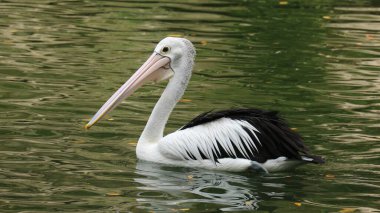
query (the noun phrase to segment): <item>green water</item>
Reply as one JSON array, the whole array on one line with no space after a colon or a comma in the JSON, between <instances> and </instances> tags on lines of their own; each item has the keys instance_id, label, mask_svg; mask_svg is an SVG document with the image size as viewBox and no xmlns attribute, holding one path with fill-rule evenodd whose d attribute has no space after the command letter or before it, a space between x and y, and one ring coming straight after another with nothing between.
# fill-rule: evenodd
<instances>
[{"instance_id":1,"label":"green water","mask_svg":"<svg viewBox=\"0 0 380 213\"><path fill-rule=\"evenodd\" d=\"M254 0L236 1L212 0L151 1L144 3L137 1L25 1L7 0L0 3L0 212L211 212L256 210L260 212L380 212L380 2L376 0L359 1L307 0L272 1ZM303 137L314 153L324 156L327 162L324 166L308 165L291 172L263 175L218 172L187 168L177 168L137 161L135 153L135 144L155 103L166 84L146 85L108 117L89 131L82 129L86 122L108 98L148 57L159 40L173 34L182 35L194 42L197 49L196 65L192 79L182 102L178 104L168 123L167 132L173 131L201 112L234 107L253 107L278 110Z\"/></svg>"}]
</instances>

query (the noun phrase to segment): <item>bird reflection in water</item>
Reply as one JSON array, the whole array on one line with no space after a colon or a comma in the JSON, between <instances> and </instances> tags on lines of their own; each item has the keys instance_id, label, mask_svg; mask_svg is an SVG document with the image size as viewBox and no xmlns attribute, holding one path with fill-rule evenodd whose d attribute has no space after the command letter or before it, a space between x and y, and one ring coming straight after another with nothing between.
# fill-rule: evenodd
<instances>
[{"instance_id":1,"label":"bird reflection in water","mask_svg":"<svg viewBox=\"0 0 380 213\"><path fill-rule=\"evenodd\" d=\"M251 179L249 177L235 173L227 173L205 170L199 170L188 168L183 168L171 167L159 164L152 163L144 161L139 161L136 166L136 174L142 176L134 180L142 185L139 189L146 191L154 191L163 192L168 195L163 197L173 197L169 200L162 199L163 195L158 197L152 196L143 196L136 200L142 204L150 204L154 209L163 211L171 209L177 206L181 206L184 210L200 203L224 205L220 210L225 211L248 210L258 209L258 204L260 201L257 194L252 187ZM189 197L189 199L182 199L185 197Z\"/></svg>"}]
</instances>

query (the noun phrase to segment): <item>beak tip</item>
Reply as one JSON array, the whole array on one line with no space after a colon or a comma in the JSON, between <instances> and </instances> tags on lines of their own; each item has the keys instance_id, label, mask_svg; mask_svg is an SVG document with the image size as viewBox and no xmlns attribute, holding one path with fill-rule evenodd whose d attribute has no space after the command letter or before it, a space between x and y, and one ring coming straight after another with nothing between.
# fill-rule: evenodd
<instances>
[{"instance_id":1,"label":"beak tip","mask_svg":"<svg viewBox=\"0 0 380 213\"><path fill-rule=\"evenodd\" d=\"M92 125L86 124L84 127L84 129L89 130L91 126Z\"/></svg>"}]
</instances>

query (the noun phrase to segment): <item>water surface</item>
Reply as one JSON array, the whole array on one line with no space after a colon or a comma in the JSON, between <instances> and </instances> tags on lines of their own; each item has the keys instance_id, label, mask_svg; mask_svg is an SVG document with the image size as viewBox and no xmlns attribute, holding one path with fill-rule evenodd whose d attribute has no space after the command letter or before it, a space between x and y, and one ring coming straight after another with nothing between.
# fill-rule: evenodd
<instances>
[{"instance_id":1,"label":"water surface","mask_svg":"<svg viewBox=\"0 0 380 213\"><path fill-rule=\"evenodd\" d=\"M167 1L20 1L0 2L0 140L0 208L2 212L215 212L223 211L296 212L379 212L380 203L380 4L376 1L309 1L305 0L291 1ZM85 123L120 85L138 68L151 53L156 43L168 35L183 36L193 41L197 49L196 65L192 79L182 102L178 104L170 119L166 132L174 131L199 113L210 110L237 107L255 107L280 111L302 135L313 152L326 158L328 164L306 166L290 172L261 175L246 173L229 173L187 168L178 168L137 161L135 153L136 142L154 105L166 84L146 85L103 121L89 131L82 129Z\"/></svg>"}]
</instances>

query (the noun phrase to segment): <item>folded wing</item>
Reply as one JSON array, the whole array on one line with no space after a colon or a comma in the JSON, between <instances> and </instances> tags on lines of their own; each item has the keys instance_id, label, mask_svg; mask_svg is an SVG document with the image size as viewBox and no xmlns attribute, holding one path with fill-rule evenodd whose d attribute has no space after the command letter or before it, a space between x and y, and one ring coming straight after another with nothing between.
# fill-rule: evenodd
<instances>
[{"instance_id":1,"label":"folded wing","mask_svg":"<svg viewBox=\"0 0 380 213\"><path fill-rule=\"evenodd\" d=\"M263 111L255 109L235 109L215 112L208 112L200 115L191 121L179 130L164 137L159 143L160 152L167 157L176 160L199 160L208 159L218 164L218 159L227 158L240 158L249 159L257 162L262 163L270 159L275 159L279 157L284 157L316 163L323 163L323 160L317 156L310 155L300 136L295 132L290 129L283 119L279 118L276 112Z\"/></svg>"}]
</instances>

